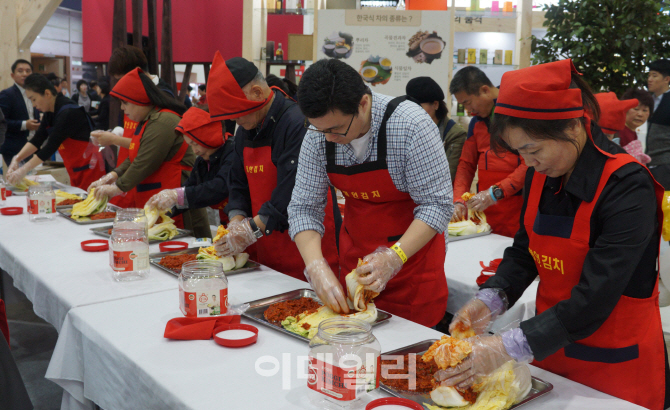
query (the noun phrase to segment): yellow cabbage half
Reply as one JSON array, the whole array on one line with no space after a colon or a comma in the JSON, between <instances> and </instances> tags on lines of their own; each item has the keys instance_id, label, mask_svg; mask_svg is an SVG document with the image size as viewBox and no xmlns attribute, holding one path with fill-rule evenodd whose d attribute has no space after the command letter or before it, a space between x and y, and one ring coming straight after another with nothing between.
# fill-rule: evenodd
<instances>
[{"instance_id":1,"label":"yellow cabbage half","mask_svg":"<svg viewBox=\"0 0 670 410\"><path fill-rule=\"evenodd\" d=\"M108 198L104 197L103 199L99 200L95 198L94 193L95 189L92 189L88 196L84 201L74 204L72 209L71 216L74 220L83 217L87 217L97 213L102 212L106 209Z\"/></svg>"}]
</instances>

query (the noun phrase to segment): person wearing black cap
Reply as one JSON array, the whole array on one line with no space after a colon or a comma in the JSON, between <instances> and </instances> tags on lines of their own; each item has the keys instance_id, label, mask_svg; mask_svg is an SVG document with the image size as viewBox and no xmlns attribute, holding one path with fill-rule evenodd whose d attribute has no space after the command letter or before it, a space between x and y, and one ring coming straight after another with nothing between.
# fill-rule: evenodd
<instances>
[{"instance_id":1,"label":"person wearing black cap","mask_svg":"<svg viewBox=\"0 0 670 410\"><path fill-rule=\"evenodd\" d=\"M227 228L229 233L214 244L219 255L226 256L240 253L255 242L257 255L255 260L271 268L298 279L304 280L304 264L297 247L288 235L288 205L291 200L301 147L305 133L305 119L296 103L287 98L282 91L270 88L257 67L246 59L238 57L225 61L218 52L214 58L207 88L207 99L212 120L234 119L238 126L235 136L235 147L228 184L229 192L229 204L227 210L230 221ZM337 242L334 215L337 206L330 206L325 228L326 258L334 267L338 266ZM331 190L330 201L335 204L334 190Z\"/></svg>"},{"instance_id":2,"label":"person wearing black cap","mask_svg":"<svg viewBox=\"0 0 670 410\"><path fill-rule=\"evenodd\" d=\"M409 81L406 87L406 93L411 100L419 104L430 116L439 128L443 146L449 163L450 172L452 181L454 180L463 145L467 136L467 131L454 121L448 117L448 109L444 99L444 93L439 84L429 77L418 77Z\"/></svg>"}]
</instances>

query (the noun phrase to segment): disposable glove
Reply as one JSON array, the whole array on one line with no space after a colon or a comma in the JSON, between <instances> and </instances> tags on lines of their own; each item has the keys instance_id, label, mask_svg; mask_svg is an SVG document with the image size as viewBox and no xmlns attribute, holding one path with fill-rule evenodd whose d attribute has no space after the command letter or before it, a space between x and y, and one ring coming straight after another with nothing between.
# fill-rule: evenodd
<instances>
[{"instance_id":1,"label":"disposable glove","mask_svg":"<svg viewBox=\"0 0 670 410\"><path fill-rule=\"evenodd\" d=\"M368 289L374 292L380 293L385 289L386 285L401 269L403 265L403 261L394 250L386 247L380 247L372 253L366 256L363 260L366 263L356 268L358 282L363 285Z\"/></svg>"},{"instance_id":2,"label":"disposable glove","mask_svg":"<svg viewBox=\"0 0 670 410\"><path fill-rule=\"evenodd\" d=\"M117 177L116 173L110 172L92 183L91 183L87 189L87 192L91 193L90 192L93 188L97 188L103 185L112 184L116 181L118 177Z\"/></svg>"},{"instance_id":3,"label":"disposable glove","mask_svg":"<svg viewBox=\"0 0 670 410\"><path fill-rule=\"evenodd\" d=\"M177 204L178 199L178 195L175 189L165 189L151 197L147 202L146 205L151 208L154 208L160 211L166 210L170 209Z\"/></svg>"},{"instance_id":4,"label":"disposable glove","mask_svg":"<svg viewBox=\"0 0 670 410\"><path fill-rule=\"evenodd\" d=\"M325 258L312 261L305 269L304 273L307 280L318 296L325 305L331 308L334 312L348 314L349 310L345 295L341 285L329 266Z\"/></svg>"},{"instance_id":5,"label":"disposable glove","mask_svg":"<svg viewBox=\"0 0 670 410\"><path fill-rule=\"evenodd\" d=\"M106 198L111 198L124 193L117 185L112 183L113 184L104 185L100 186L95 189L94 194L95 198L99 200Z\"/></svg>"},{"instance_id":6,"label":"disposable glove","mask_svg":"<svg viewBox=\"0 0 670 410\"><path fill-rule=\"evenodd\" d=\"M467 203L467 207L475 211L483 211L496 202L492 197L488 189L475 194Z\"/></svg>"},{"instance_id":7,"label":"disposable glove","mask_svg":"<svg viewBox=\"0 0 670 410\"><path fill-rule=\"evenodd\" d=\"M7 175L7 181L12 185L16 185L22 181L28 173L30 170L26 163L24 165L15 170L11 172Z\"/></svg>"},{"instance_id":8,"label":"disposable glove","mask_svg":"<svg viewBox=\"0 0 670 410\"><path fill-rule=\"evenodd\" d=\"M451 222L459 222L464 221L468 219L468 209L466 204L460 202L456 202L454 205L454 211L451 220Z\"/></svg>"},{"instance_id":9,"label":"disposable glove","mask_svg":"<svg viewBox=\"0 0 670 410\"><path fill-rule=\"evenodd\" d=\"M247 247L253 244L257 241L249 222L250 218L247 218L243 220L229 223L226 229L230 232L214 243L215 249L218 256L222 257L233 256L243 252Z\"/></svg>"},{"instance_id":10,"label":"disposable glove","mask_svg":"<svg viewBox=\"0 0 670 410\"><path fill-rule=\"evenodd\" d=\"M19 168L19 164L18 155L15 155L12 159L10 165L9 165L6 173L7 175L15 171Z\"/></svg>"},{"instance_id":11,"label":"disposable glove","mask_svg":"<svg viewBox=\"0 0 670 410\"><path fill-rule=\"evenodd\" d=\"M467 331L471 329L475 335L483 334L491 322L493 322L498 316L506 311L506 304L501 302L502 307L492 312L487 305L481 299L473 298L462 307L458 311L454 316L448 330L452 336L459 338L475 336Z\"/></svg>"}]
</instances>

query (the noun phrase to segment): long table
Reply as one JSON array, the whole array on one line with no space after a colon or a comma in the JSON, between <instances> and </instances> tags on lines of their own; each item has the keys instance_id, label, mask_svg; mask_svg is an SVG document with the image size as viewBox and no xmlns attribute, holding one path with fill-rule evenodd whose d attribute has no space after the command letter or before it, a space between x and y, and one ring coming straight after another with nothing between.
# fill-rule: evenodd
<instances>
[{"instance_id":1,"label":"long table","mask_svg":"<svg viewBox=\"0 0 670 410\"><path fill-rule=\"evenodd\" d=\"M314 408L306 399L305 380L299 377L299 360L307 355L308 345L271 329L260 328L258 344L242 349L229 349L218 346L212 341L169 341L162 337L166 322L171 318L181 316L177 301L177 281L173 276L153 268L148 279L120 284L112 279L107 253L87 253L80 250L80 241L96 238L89 230L91 225L79 226L61 217L49 222L30 223L25 213L18 216L0 216L0 267L12 276L15 284L33 302L36 313L57 328L60 336L46 376L65 388L62 409L92 408L93 401L106 410L136 408L269 408L273 409ZM468 300L476 290L474 280L479 273L478 261L499 258L510 239L492 236L451 243L447 260L451 300ZM634 409L639 407L533 367L531 373L555 385L554 391L527 408L572 409ZM231 300L239 302L256 299L308 286L308 284L263 267L259 271L229 276ZM440 333L400 318L395 317L373 330L384 352L423 340L441 337ZM279 372L272 376L262 376L256 366L266 370L279 360ZM25 206L25 197L9 197L6 206ZM151 245L151 252L158 251L158 245Z\"/></svg>"},{"instance_id":2,"label":"long table","mask_svg":"<svg viewBox=\"0 0 670 410\"><path fill-rule=\"evenodd\" d=\"M0 269L4 270L13 278L15 286L24 293L33 304L35 313L59 330L67 314L73 307L82 306L167 290L177 289L177 284L174 277L160 273L154 269L148 279L134 282L117 282L113 280L107 252L84 252L79 244L83 241L102 238L93 234L89 229L102 224L78 225L58 215L53 221L30 222L25 211L27 197L14 195L6 199L6 207L24 207L24 214L12 216L0 215ZM150 245L150 252L159 252L158 245Z\"/></svg>"}]
</instances>

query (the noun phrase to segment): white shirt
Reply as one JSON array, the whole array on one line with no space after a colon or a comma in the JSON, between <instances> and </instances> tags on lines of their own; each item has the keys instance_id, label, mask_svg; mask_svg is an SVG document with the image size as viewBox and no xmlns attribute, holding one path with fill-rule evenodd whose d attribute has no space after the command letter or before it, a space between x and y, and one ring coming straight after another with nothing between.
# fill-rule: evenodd
<instances>
[{"instance_id":1,"label":"white shirt","mask_svg":"<svg viewBox=\"0 0 670 410\"><path fill-rule=\"evenodd\" d=\"M359 163L363 163L367 155L368 148L368 144L370 140L371 134L371 128L366 134L358 138L351 141L350 144L354 150L354 154L357 159Z\"/></svg>"},{"instance_id":2,"label":"white shirt","mask_svg":"<svg viewBox=\"0 0 670 410\"><path fill-rule=\"evenodd\" d=\"M32 103L28 97L26 95L25 89L16 83L15 84L19 89L23 97L29 117L30 120L34 120L34 112ZM21 130L23 131L27 130L26 121L23 121L21 126ZM28 138L31 138L35 133L35 131L30 131L29 134Z\"/></svg>"},{"instance_id":3,"label":"white shirt","mask_svg":"<svg viewBox=\"0 0 670 410\"><path fill-rule=\"evenodd\" d=\"M670 89L664 93L657 96L654 94L652 94L652 96L654 100L654 111L656 111L664 96L666 94L669 92L670 92Z\"/></svg>"}]
</instances>

